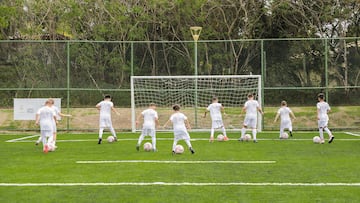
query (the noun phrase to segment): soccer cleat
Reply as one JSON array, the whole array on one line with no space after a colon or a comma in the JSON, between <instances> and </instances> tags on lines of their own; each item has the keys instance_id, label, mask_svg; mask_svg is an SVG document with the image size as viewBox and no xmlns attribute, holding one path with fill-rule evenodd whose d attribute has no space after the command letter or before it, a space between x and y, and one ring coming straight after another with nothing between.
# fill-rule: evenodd
<instances>
[{"instance_id":1,"label":"soccer cleat","mask_svg":"<svg viewBox=\"0 0 360 203\"><path fill-rule=\"evenodd\" d=\"M39 142L36 141L35 144L36 146L39 145Z\"/></svg>"},{"instance_id":2,"label":"soccer cleat","mask_svg":"<svg viewBox=\"0 0 360 203\"><path fill-rule=\"evenodd\" d=\"M189 149L193 155L195 152L191 146Z\"/></svg>"},{"instance_id":3,"label":"soccer cleat","mask_svg":"<svg viewBox=\"0 0 360 203\"><path fill-rule=\"evenodd\" d=\"M99 144L101 144L102 140L103 139L99 138L98 143Z\"/></svg>"},{"instance_id":4,"label":"soccer cleat","mask_svg":"<svg viewBox=\"0 0 360 203\"><path fill-rule=\"evenodd\" d=\"M157 152L157 149L152 149L153 152Z\"/></svg>"},{"instance_id":5,"label":"soccer cleat","mask_svg":"<svg viewBox=\"0 0 360 203\"><path fill-rule=\"evenodd\" d=\"M328 142L329 144L333 142L334 138L334 136L331 136Z\"/></svg>"},{"instance_id":6,"label":"soccer cleat","mask_svg":"<svg viewBox=\"0 0 360 203\"><path fill-rule=\"evenodd\" d=\"M293 136L291 131L289 131L290 137L292 137Z\"/></svg>"},{"instance_id":7,"label":"soccer cleat","mask_svg":"<svg viewBox=\"0 0 360 203\"><path fill-rule=\"evenodd\" d=\"M45 145L44 146L43 152L45 153L48 153L49 149L48 145L47 144Z\"/></svg>"},{"instance_id":8,"label":"soccer cleat","mask_svg":"<svg viewBox=\"0 0 360 203\"><path fill-rule=\"evenodd\" d=\"M253 140L254 143L258 143L258 141L257 140Z\"/></svg>"},{"instance_id":9,"label":"soccer cleat","mask_svg":"<svg viewBox=\"0 0 360 203\"><path fill-rule=\"evenodd\" d=\"M172 155L175 155L176 154L174 150L172 151Z\"/></svg>"},{"instance_id":10,"label":"soccer cleat","mask_svg":"<svg viewBox=\"0 0 360 203\"><path fill-rule=\"evenodd\" d=\"M239 138L238 141L243 142L245 140L243 138Z\"/></svg>"},{"instance_id":11,"label":"soccer cleat","mask_svg":"<svg viewBox=\"0 0 360 203\"><path fill-rule=\"evenodd\" d=\"M320 142L320 144L324 144L324 140L322 139Z\"/></svg>"},{"instance_id":12,"label":"soccer cleat","mask_svg":"<svg viewBox=\"0 0 360 203\"><path fill-rule=\"evenodd\" d=\"M137 143L136 148L136 150L139 151L140 147Z\"/></svg>"},{"instance_id":13,"label":"soccer cleat","mask_svg":"<svg viewBox=\"0 0 360 203\"><path fill-rule=\"evenodd\" d=\"M114 136L114 142L117 142L118 140L116 136Z\"/></svg>"},{"instance_id":14,"label":"soccer cleat","mask_svg":"<svg viewBox=\"0 0 360 203\"><path fill-rule=\"evenodd\" d=\"M228 141L229 139L226 135L224 138L224 141Z\"/></svg>"}]
</instances>

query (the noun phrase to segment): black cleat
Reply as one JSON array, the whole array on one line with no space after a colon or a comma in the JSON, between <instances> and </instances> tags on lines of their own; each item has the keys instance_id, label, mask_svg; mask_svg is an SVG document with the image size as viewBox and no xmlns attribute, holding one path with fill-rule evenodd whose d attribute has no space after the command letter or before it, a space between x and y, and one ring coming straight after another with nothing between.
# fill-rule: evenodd
<instances>
[{"instance_id":1,"label":"black cleat","mask_svg":"<svg viewBox=\"0 0 360 203\"><path fill-rule=\"evenodd\" d=\"M176 154L175 151L172 151L172 155L175 155Z\"/></svg>"},{"instance_id":2,"label":"black cleat","mask_svg":"<svg viewBox=\"0 0 360 203\"><path fill-rule=\"evenodd\" d=\"M243 142L244 141L243 138L239 138L238 141Z\"/></svg>"},{"instance_id":3,"label":"black cleat","mask_svg":"<svg viewBox=\"0 0 360 203\"><path fill-rule=\"evenodd\" d=\"M253 140L254 143L258 143L258 141L257 140Z\"/></svg>"},{"instance_id":4,"label":"black cleat","mask_svg":"<svg viewBox=\"0 0 360 203\"><path fill-rule=\"evenodd\" d=\"M331 136L331 137L328 142L329 144L333 142L334 138L334 136Z\"/></svg>"},{"instance_id":5,"label":"black cleat","mask_svg":"<svg viewBox=\"0 0 360 203\"><path fill-rule=\"evenodd\" d=\"M291 130L289 133L291 138L293 136Z\"/></svg>"},{"instance_id":6,"label":"black cleat","mask_svg":"<svg viewBox=\"0 0 360 203\"><path fill-rule=\"evenodd\" d=\"M139 151L140 147L139 145L136 145L136 150Z\"/></svg>"},{"instance_id":7,"label":"black cleat","mask_svg":"<svg viewBox=\"0 0 360 203\"><path fill-rule=\"evenodd\" d=\"M99 138L98 144L101 144L102 140L103 139Z\"/></svg>"},{"instance_id":8,"label":"black cleat","mask_svg":"<svg viewBox=\"0 0 360 203\"><path fill-rule=\"evenodd\" d=\"M117 137L114 137L114 142L117 142L118 141Z\"/></svg>"},{"instance_id":9,"label":"black cleat","mask_svg":"<svg viewBox=\"0 0 360 203\"><path fill-rule=\"evenodd\" d=\"M195 152L191 146L189 149L193 155Z\"/></svg>"}]
</instances>

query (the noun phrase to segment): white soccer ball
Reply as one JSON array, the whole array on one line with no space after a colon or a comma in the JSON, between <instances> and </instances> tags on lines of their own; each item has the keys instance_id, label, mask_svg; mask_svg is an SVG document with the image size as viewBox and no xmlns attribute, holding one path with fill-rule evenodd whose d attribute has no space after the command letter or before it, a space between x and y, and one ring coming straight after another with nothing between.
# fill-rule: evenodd
<instances>
[{"instance_id":1,"label":"white soccer ball","mask_svg":"<svg viewBox=\"0 0 360 203\"><path fill-rule=\"evenodd\" d=\"M114 142L115 140L114 136L108 136L107 138L107 142L110 143Z\"/></svg>"},{"instance_id":2,"label":"white soccer ball","mask_svg":"<svg viewBox=\"0 0 360 203\"><path fill-rule=\"evenodd\" d=\"M54 143L49 143L47 144L48 146L48 151L51 152L55 151L56 147Z\"/></svg>"},{"instance_id":3,"label":"white soccer ball","mask_svg":"<svg viewBox=\"0 0 360 203\"><path fill-rule=\"evenodd\" d=\"M289 137L288 133L284 132L283 135L282 133L280 138L283 139L288 139Z\"/></svg>"},{"instance_id":4,"label":"white soccer ball","mask_svg":"<svg viewBox=\"0 0 360 203\"><path fill-rule=\"evenodd\" d=\"M221 134L220 133L217 137L217 141L224 141L225 136Z\"/></svg>"},{"instance_id":5,"label":"white soccer ball","mask_svg":"<svg viewBox=\"0 0 360 203\"><path fill-rule=\"evenodd\" d=\"M143 146L144 151L147 151L148 152L152 150L152 148L153 148L151 143L150 142L146 142Z\"/></svg>"},{"instance_id":6,"label":"white soccer ball","mask_svg":"<svg viewBox=\"0 0 360 203\"><path fill-rule=\"evenodd\" d=\"M244 139L246 141L251 141L252 138L250 134L245 134Z\"/></svg>"},{"instance_id":7,"label":"white soccer ball","mask_svg":"<svg viewBox=\"0 0 360 203\"><path fill-rule=\"evenodd\" d=\"M176 154L182 154L184 151L184 147L181 145L176 145L175 150L174 150Z\"/></svg>"},{"instance_id":8,"label":"white soccer ball","mask_svg":"<svg viewBox=\"0 0 360 203\"><path fill-rule=\"evenodd\" d=\"M320 144L321 142L321 138L318 136L314 136L313 138L313 142L316 144Z\"/></svg>"}]
</instances>

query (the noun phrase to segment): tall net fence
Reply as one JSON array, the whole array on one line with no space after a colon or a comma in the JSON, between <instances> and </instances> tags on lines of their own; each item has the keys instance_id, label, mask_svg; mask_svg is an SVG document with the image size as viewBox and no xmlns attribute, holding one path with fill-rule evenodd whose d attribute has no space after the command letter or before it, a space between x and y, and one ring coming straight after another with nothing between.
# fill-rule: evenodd
<instances>
[{"instance_id":1,"label":"tall net fence","mask_svg":"<svg viewBox=\"0 0 360 203\"><path fill-rule=\"evenodd\" d=\"M359 129L360 123L359 113L360 99L360 48L359 38L337 38L333 39L279 39L216 41L198 41L196 52L194 41L164 42L94 42L72 41L0 41L0 130L38 130L33 121L21 121L13 120L13 98L62 98L62 112L73 114L73 118L62 120L59 126L59 130L94 130L98 128L98 112L94 107L102 98L104 94L112 94L115 106L121 111L121 116L113 116L114 127L119 130L131 130L131 95L130 80L131 76L159 76L230 75L261 75L263 96L262 103L265 111L264 124L264 130L278 129L278 125L272 122L275 113L280 104L281 100L287 100L289 106L295 108L294 112L300 116L305 115L294 123L294 129L314 130L316 126L313 113L307 112L315 112L316 96L319 92L325 92L327 100L333 108L333 112L330 116L330 127L342 129ZM239 117L238 126L243 121Z\"/></svg>"}]
</instances>

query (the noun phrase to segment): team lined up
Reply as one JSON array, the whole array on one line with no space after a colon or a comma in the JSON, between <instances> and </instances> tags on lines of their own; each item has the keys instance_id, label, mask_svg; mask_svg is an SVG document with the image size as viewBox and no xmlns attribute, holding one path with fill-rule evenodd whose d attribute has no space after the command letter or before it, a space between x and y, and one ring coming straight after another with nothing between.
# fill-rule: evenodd
<instances>
[{"instance_id":1,"label":"team lined up","mask_svg":"<svg viewBox=\"0 0 360 203\"><path fill-rule=\"evenodd\" d=\"M56 137L56 129L57 117L67 116L66 117L72 116L68 114L62 114L54 104L54 100L50 99L46 101L45 106L39 109L36 115L36 124L40 124L41 135L36 144L42 141L44 153L48 151L49 143L53 143L55 147ZM178 141L184 140L193 155L195 152L190 141L190 136L187 130L191 128L190 124L186 115L180 112L180 106L176 104L172 107L174 112L163 126L164 129L171 122L173 126L174 139L172 149L173 154ZM153 151L156 151L156 129L159 125L158 115L156 111L156 105L152 102L147 109L141 112L136 121L137 127L140 123L140 119L143 119L142 131L135 148L139 150L141 143L147 135L152 138ZM248 99L245 103L242 110L246 113L241 131L241 136L238 140L243 142L247 129L252 130L253 142L257 144L257 111L262 115L264 114L261 108L258 101L255 100L253 94L248 94ZM100 113L99 124L99 131L98 144L102 143L103 130L108 127L116 142L117 140L116 133L112 125L111 116L112 111L119 115L115 108L110 95L106 95L103 101L99 102L96 106ZM211 104L207 107L204 115L204 119L209 111L212 122L210 134L210 142L214 142L214 134L216 129L221 129L226 142L228 139L222 117L222 113L224 113L224 106L218 100L218 98L214 97ZM334 140L334 136L327 126L329 121L328 112L331 110L329 104L324 100L325 95L321 92L318 96L317 110L317 114L319 133L321 139L321 143L324 143L324 130L329 136L328 144ZM292 123L291 119L296 119L295 115L287 105L286 101L282 101L281 106L277 112L274 122L280 117L280 139L286 128L289 130L290 136L292 136Z\"/></svg>"}]
</instances>

